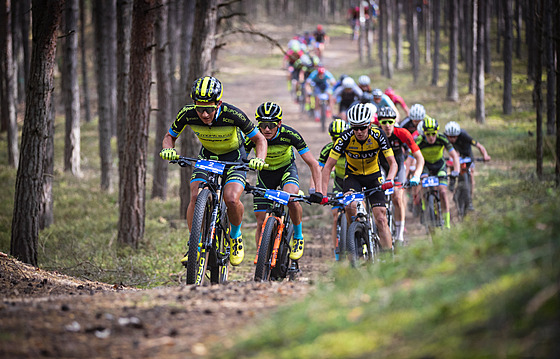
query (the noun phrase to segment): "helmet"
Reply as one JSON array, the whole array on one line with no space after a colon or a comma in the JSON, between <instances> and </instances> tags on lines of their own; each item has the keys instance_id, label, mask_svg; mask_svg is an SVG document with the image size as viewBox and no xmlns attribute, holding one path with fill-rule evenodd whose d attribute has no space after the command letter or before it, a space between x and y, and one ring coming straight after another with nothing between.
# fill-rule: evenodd
<instances>
[{"instance_id":1,"label":"helmet","mask_svg":"<svg viewBox=\"0 0 560 359\"><path fill-rule=\"evenodd\" d=\"M292 39L289 43L289 48L293 51L297 53L298 52L301 50L301 44L298 40ZM293 40L295 41L292 41Z\"/></svg>"},{"instance_id":2,"label":"helmet","mask_svg":"<svg viewBox=\"0 0 560 359\"><path fill-rule=\"evenodd\" d=\"M444 133L449 136L459 136L460 132L461 134L461 129L459 124L457 122L451 121L446 124Z\"/></svg>"},{"instance_id":3,"label":"helmet","mask_svg":"<svg viewBox=\"0 0 560 359\"><path fill-rule=\"evenodd\" d=\"M394 90L390 87L389 87L385 90L385 94L390 97L395 95L395 94Z\"/></svg>"},{"instance_id":4,"label":"helmet","mask_svg":"<svg viewBox=\"0 0 560 359\"><path fill-rule=\"evenodd\" d=\"M382 97L383 93L382 90L378 89L374 89L372 92L373 96L377 98Z\"/></svg>"},{"instance_id":5,"label":"helmet","mask_svg":"<svg viewBox=\"0 0 560 359\"><path fill-rule=\"evenodd\" d=\"M416 128L417 131L420 136L424 135L423 134L423 123L424 121L423 120L419 122Z\"/></svg>"},{"instance_id":6,"label":"helmet","mask_svg":"<svg viewBox=\"0 0 560 359\"><path fill-rule=\"evenodd\" d=\"M364 104L360 103L351 107L347 112L347 116L350 126L362 126L369 125L373 118L374 112L369 104Z\"/></svg>"},{"instance_id":7,"label":"helmet","mask_svg":"<svg viewBox=\"0 0 560 359\"><path fill-rule=\"evenodd\" d=\"M313 63L311 59L307 54L303 54L300 58L299 60L300 60L303 66L309 67L313 66Z\"/></svg>"},{"instance_id":8,"label":"helmet","mask_svg":"<svg viewBox=\"0 0 560 359\"><path fill-rule=\"evenodd\" d=\"M325 74L326 70L324 66L319 66L317 70L318 72L318 74Z\"/></svg>"},{"instance_id":9,"label":"helmet","mask_svg":"<svg viewBox=\"0 0 560 359\"><path fill-rule=\"evenodd\" d=\"M369 92L366 91L365 90L360 98L360 102L363 103L371 103L373 100L373 94Z\"/></svg>"},{"instance_id":10,"label":"helmet","mask_svg":"<svg viewBox=\"0 0 560 359\"><path fill-rule=\"evenodd\" d=\"M221 82L217 78L209 76L205 76L196 80L192 86L191 97L194 101L209 102L217 102L221 99L223 92L223 88Z\"/></svg>"},{"instance_id":11,"label":"helmet","mask_svg":"<svg viewBox=\"0 0 560 359\"><path fill-rule=\"evenodd\" d=\"M269 121L274 122L282 120L282 111L281 107L277 104L273 102L263 102L257 109L255 115L257 122L265 122Z\"/></svg>"},{"instance_id":12,"label":"helmet","mask_svg":"<svg viewBox=\"0 0 560 359\"><path fill-rule=\"evenodd\" d=\"M317 25L317 30L320 31L324 30L323 29L323 26L320 24Z\"/></svg>"},{"instance_id":13,"label":"helmet","mask_svg":"<svg viewBox=\"0 0 560 359\"><path fill-rule=\"evenodd\" d=\"M350 77L347 77L342 80L342 84L343 88L352 88L355 84L354 80Z\"/></svg>"},{"instance_id":14,"label":"helmet","mask_svg":"<svg viewBox=\"0 0 560 359\"><path fill-rule=\"evenodd\" d=\"M370 78L366 75L361 75L358 80L358 84L361 85L370 85L371 82Z\"/></svg>"},{"instance_id":15,"label":"helmet","mask_svg":"<svg viewBox=\"0 0 560 359\"><path fill-rule=\"evenodd\" d=\"M409 117L413 120L423 120L426 115L426 112L424 106L420 104L415 104L411 106L409 113Z\"/></svg>"},{"instance_id":16,"label":"helmet","mask_svg":"<svg viewBox=\"0 0 560 359\"><path fill-rule=\"evenodd\" d=\"M349 76L345 74L341 74L343 75L340 75L339 80L339 81L341 84L343 80Z\"/></svg>"},{"instance_id":17,"label":"helmet","mask_svg":"<svg viewBox=\"0 0 560 359\"><path fill-rule=\"evenodd\" d=\"M424 132L432 131L436 131L436 133L439 129L439 126L438 121L430 117L427 117L423 122L422 128Z\"/></svg>"},{"instance_id":18,"label":"helmet","mask_svg":"<svg viewBox=\"0 0 560 359\"><path fill-rule=\"evenodd\" d=\"M384 119L388 118L391 119L395 119L397 116L395 112L391 107L385 106L383 107L381 107L378 112L378 118L380 119Z\"/></svg>"},{"instance_id":19,"label":"helmet","mask_svg":"<svg viewBox=\"0 0 560 359\"><path fill-rule=\"evenodd\" d=\"M329 126L329 133L331 137L336 138L340 136L347 128L348 130L348 124L343 120L339 118L336 118Z\"/></svg>"}]
</instances>

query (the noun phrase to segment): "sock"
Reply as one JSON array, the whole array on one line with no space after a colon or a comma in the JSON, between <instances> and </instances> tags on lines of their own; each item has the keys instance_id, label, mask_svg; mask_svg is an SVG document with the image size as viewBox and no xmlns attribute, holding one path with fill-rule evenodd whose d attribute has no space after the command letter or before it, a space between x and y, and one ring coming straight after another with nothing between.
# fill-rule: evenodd
<instances>
[{"instance_id":1,"label":"sock","mask_svg":"<svg viewBox=\"0 0 560 359\"><path fill-rule=\"evenodd\" d=\"M294 225L294 236L292 236L296 239L301 239L303 238L302 231L302 223L301 223L297 225Z\"/></svg>"},{"instance_id":2,"label":"sock","mask_svg":"<svg viewBox=\"0 0 560 359\"><path fill-rule=\"evenodd\" d=\"M241 223L238 225L236 225L230 224L231 227L230 236L233 240L233 238L237 238L241 236L241 232L240 227L241 229Z\"/></svg>"},{"instance_id":3,"label":"sock","mask_svg":"<svg viewBox=\"0 0 560 359\"><path fill-rule=\"evenodd\" d=\"M444 212L444 220L445 228L450 228L450 212L446 212L445 214Z\"/></svg>"},{"instance_id":4,"label":"sock","mask_svg":"<svg viewBox=\"0 0 560 359\"><path fill-rule=\"evenodd\" d=\"M396 236L397 240L402 241L404 240L404 221L395 221L396 232Z\"/></svg>"}]
</instances>

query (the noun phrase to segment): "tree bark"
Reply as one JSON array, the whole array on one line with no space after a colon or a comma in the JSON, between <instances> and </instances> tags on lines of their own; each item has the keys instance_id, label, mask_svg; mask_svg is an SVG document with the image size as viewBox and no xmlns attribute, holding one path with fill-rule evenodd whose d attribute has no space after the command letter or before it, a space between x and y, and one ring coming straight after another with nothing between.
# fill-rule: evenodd
<instances>
[{"instance_id":1,"label":"tree bark","mask_svg":"<svg viewBox=\"0 0 560 359\"><path fill-rule=\"evenodd\" d=\"M478 45L477 41L478 35L478 12L479 0L472 0L472 7L470 12L471 16L470 18L471 30L471 42L472 50L470 53L470 65L471 63L469 74L469 94L473 94L477 91L475 90L477 79L477 74L476 70L477 66L476 64L477 60Z\"/></svg>"},{"instance_id":2,"label":"tree bark","mask_svg":"<svg viewBox=\"0 0 560 359\"><path fill-rule=\"evenodd\" d=\"M64 160L64 170L70 172L75 176L81 176L80 159L80 103L77 66L78 58L78 0L66 0L65 19L65 32L66 36L64 40L64 69L62 73L64 96L63 96L65 107L65 137Z\"/></svg>"},{"instance_id":3,"label":"tree bark","mask_svg":"<svg viewBox=\"0 0 560 359\"><path fill-rule=\"evenodd\" d=\"M503 113L507 115L512 113L512 70L513 47L512 8L509 0L501 0L504 19L504 48L502 53L504 65L504 77L503 100Z\"/></svg>"},{"instance_id":4,"label":"tree bark","mask_svg":"<svg viewBox=\"0 0 560 359\"><path fill-rule=\"evenodd\" d=\"M450 34L449 57L448 85L447 92L447 99L455 102L459 100L458 89L457 71L458 39L458 7L457 0L450 0L449 4L450 6L449 10Z\"/></svg>"},{"instance_id":5,"label":"tree bark","mask_svg":"<svg viewBox=\"0 0 560 359\"><path fill-rule=\"evenodd\" d=\"M431 81L432 86L437 86L439 78L439 62L440 40L440 0L433 0L433 17L434 39L434 53L433 57L432 78L432 83Z\"/></svg>"},{"instance_id":6,"label":"tree bark","mask_svg":"<svg viewBox=\"0 0 560 359\"><path fill-rule=\"evenodd\" d=\"M484 76L485 56L485 29L486 15L485 17L486 7L483 3L479 3L478 10L478 16L477 43L476 72L477 73L476 80L476 91L475 95L476 109L476 121L479 123L485 123L485 105L484 101L485 93L485 80Z\"/></svg>"},{"instance_id":7,"label":"tree bark","mask_svg":"<svg viewBox=\"0 0 560 359\"><path fill-rule=\"evenodd\" d=\"M543 22L541 21L544 10L544 0L537 0L531 4L533 12L534 40L536 53L534 57L534 79L533 98L536 108L536 173L539 179L543 179L543 118L542 75L542 61L544 49L543 42Z\"/></svg>"},{"instance_id":8,"label":"tree bark","mask_svg":"<svg viewBox=\"0 0 560 359\"><path fill-rule=\"evenodd\" d=\"M547 11L543 13L545 24L546 41L544 42L545 46L547 74L547 92L546 96L547 110L547 127L546 131L547 135L553 135L555 132L555 113L557 109L555 106L555 93L558 89L555 88L556 76L556 61L554 53L553 21L559 19L553 16L555 13L554 9L560 6L555 0L546 0L546 7Z\"/></svg>"},{"instance_id":9,"label":"tree bark","mask_svg":"<svg viewBox=\"0 0 560 359\"><path fill-rule=\"evenodd\" d=\"M386 58L385 63L386 67L386 75L388 79L393 79L393 62L391 61L392 57L391 42L392 34L392 17L394 4L390 1L386 1L386 31L385 30L386 36L386 42L385 40L386 48Z\"/></svg>"},{"instance_id":10,"label":"tree bark","mask_svg":"<svg viewBox=\"0 0 560 359\"><path fill-rule=\"evenodd\" d=\"M167 6L163 6L159 11L155 25L156 51L155 61L156 63L157 89L158 107L156 125L156 132L154 148L153 186L152 187L152 198L166 198L167 191L168 163L160 158L159 154L161 147L161 140L167 131L169 119L171 118L171 82L168 80L171 78L169 42L167 36L167 27L168 17Z\"/></svg>"},{"instance_id":11,"label":"tree bark","mask_svg":"<svg viewBox=\"0 0 560 359\"><path fill-rule=\"evenodd\" d=\"M410 20L411 22L411 27L412 43L410 43L411 55L412 70L413 76L413 83L417 83L419 75L419 59L420 55L419 52L418 15L416 9L415 2L412 0L409 1L411 16Z\"/></svg>"},{"instance_id":12,"label":"tree bark","mask_svg":"<svg viewBox=\"0 0 560 359\"><path fill-rule=\"evenodd\" d=\"M91 122L92 117L91 113L90 104L89 79L88 74L86 44L86 33L85 29L86 23L86 7L85 0L80 0L80 6L79 4L80 12L80 37L81 65L82 83L83 105L85 112L85 120L87 123Z\"/></svg>"},{"instance_id":13,"label":"tree bark","mask_svg":"<svg viewBox=\"0 0 560 359\"><path fill-rule=\"evenodd\" d=\"M27 93L25 118L22 133L22 152L26 154L25 159L21 157L17 174L16 181L10 253L15 257L24 262L37 266L37 248L39 233L39 209L41 205L41 196L43 192L44 160L47 140L49 133L49 122L51 118L48 113L54 89L54 79L53 72L55 59L57 34L64 0L33 0L33 44L30 73L30 85Z\"/></svg>"},{"instance_id":14,"label":"tree bark","mask_svg":"<svg viewBox=\"0 0 560 359\"><path fill-rule=\"evenodd\" d=\"M397 0L394 5L394 18L393 25L394 23L395 58L395 68L400 71L403 67L402 52L402 45L403 37L400 24L402 2L402 0Z\"/></svg>"},{"instance_id":15,"label":"tree bark","mask_svg":"<svg viewBox=\"0 0 560 359\"><path fill-rule=\"evenodd\" d=\"M118 241L136 248L143 237L145 226L145 193L149 127L152 50L154 35L154 25L156 13L156 7L161 5L161 0L134 0L132 16L131 42L130 51L129 104L125 135L126 141L123 174L124 181L120 205Z\"/></svg>"}]
</instances>

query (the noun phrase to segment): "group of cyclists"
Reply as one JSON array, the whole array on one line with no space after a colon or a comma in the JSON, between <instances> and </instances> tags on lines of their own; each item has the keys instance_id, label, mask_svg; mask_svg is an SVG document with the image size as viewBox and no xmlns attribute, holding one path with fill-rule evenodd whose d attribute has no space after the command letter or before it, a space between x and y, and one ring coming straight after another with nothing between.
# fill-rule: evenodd
<instances>
[{"instance_id":1,"label":"group of cyclists","mask_svg":"<svg viewBox=\"0 0 560 359\"><path fill-rule=\"evenodd\" d=\"M283 123L283 111L278 103L264 101L255 111L256 126L241 109L222 101L223 84L216 77L204 76L194 82L191 93L194 103L182 107L163 140L160 155L165 161L179 158L174 144L186 126L190 126L202 144L198 158L219 161L242 161L254 149L254 157L248 161L249 167L258 171L256 185L261 188L278 189L294 194L300 192L300 182L295 157L296 151L309 168L312 179L309 198L312 203L327 204L327 192L356 192L380 186L381 191L372 192L368 197L379 233L382 249L391 251L394 243L404 243L405 207L402 184L408 183L414 196L418 195L421 175L435 175L441 178L439 190L441 194L446 228L450 226L447 172L444 151L448 152L452 160L451 182L459 175L459 156L472 156L471 146L477 146L486 161L491 159L484 147L473 139L455 122L449 122L441 134L438 121L427 115L422 104L412 105L405 119L399 122L399 115L395 105L379 105L385 99L382 95L378 102L355 101L345 112L346 116L335 117L329 127L331 142L325 145L317 160L312 154L304 139L296 129ZM244 257L244 244L241 231L244 208L240 198L245 186L246 172L238 170L227 171L223 193L230 225L230 264L240 265ZM302 209L298 202L289 202L288 208L294 227L294 232L290 257L293 261L300 259L303 253ZM206 180L207 172L195 168L190 181L191 196L186 219L190 230L200 182ZM258 245L264 213L271 204L270 200L256 195L253 202L257 225L255 239ZM396 232L393 237L387 225L384 190L395 188L392 195ZM356 205L352 203L345 208L349 224L356 211ZM368 93L365 79L361 77L362 95ZM334 185L329 187L330 177L334 169ZM400 102L406 112L406 103ZM386 98L393 103L385 92Z\"/></svg>"}]
</instances>

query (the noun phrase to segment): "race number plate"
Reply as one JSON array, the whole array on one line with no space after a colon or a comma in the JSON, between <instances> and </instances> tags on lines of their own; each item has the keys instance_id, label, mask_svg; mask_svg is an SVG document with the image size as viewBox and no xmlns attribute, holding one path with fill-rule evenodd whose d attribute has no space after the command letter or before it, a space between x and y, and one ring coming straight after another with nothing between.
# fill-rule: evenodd
<instances>
[{"instance_id":1,"label":"race number plate","mask_svg":"<svg viewBox=\"0 0 560 359\"><path fill-rule=\"evenodd\" d=\"M365 198L363 193L354 193L344 197L344 202L343 200L344 205L347 205L355 201L363 201L364 199Z\"/></svg>"},{"instance_id":2,"label":"race number plate","mask_svg":"<svg viewBox=\"0 0 560 359\"><path fill-rule=\"evenodd\" d=\"M195 165L195 167L206 171L218 174L223 174L225 168L224 164L212 161L204 160L198 160Z\"/></svg>"},{"instance_id":3,"label":"race number plate","mask_svg":"<svg viewBox=\"0 0 560 359\"><path fill-rule=\"evenodd\" d=\"M423 179L422 180L422 187L434 187L439 186L439 181L438 177L434 176L430 176Z\"/></svg>"},{"instance_id":4,"label":"race number plate","mask_svg":"<svg viewBox=\"0 0 560 359\"><path fill-rule=\"evenodd\" d=\"M390 195L394 193L394 188L390 188L386 190L385 191L385 195Z\"/></svg>"},{"instance_id":5,"label":"race number plate","mask_svg":"<svg viewBox=\"0 0 560 359\"><path fill-rule=\"evenodd\" d=\"M269 189L265 191L264 197L271 200L279 203L284 205L288 204L290 198L290 194L286 192L278 190L271 190Z\"/></svg>"}]
</instances>

